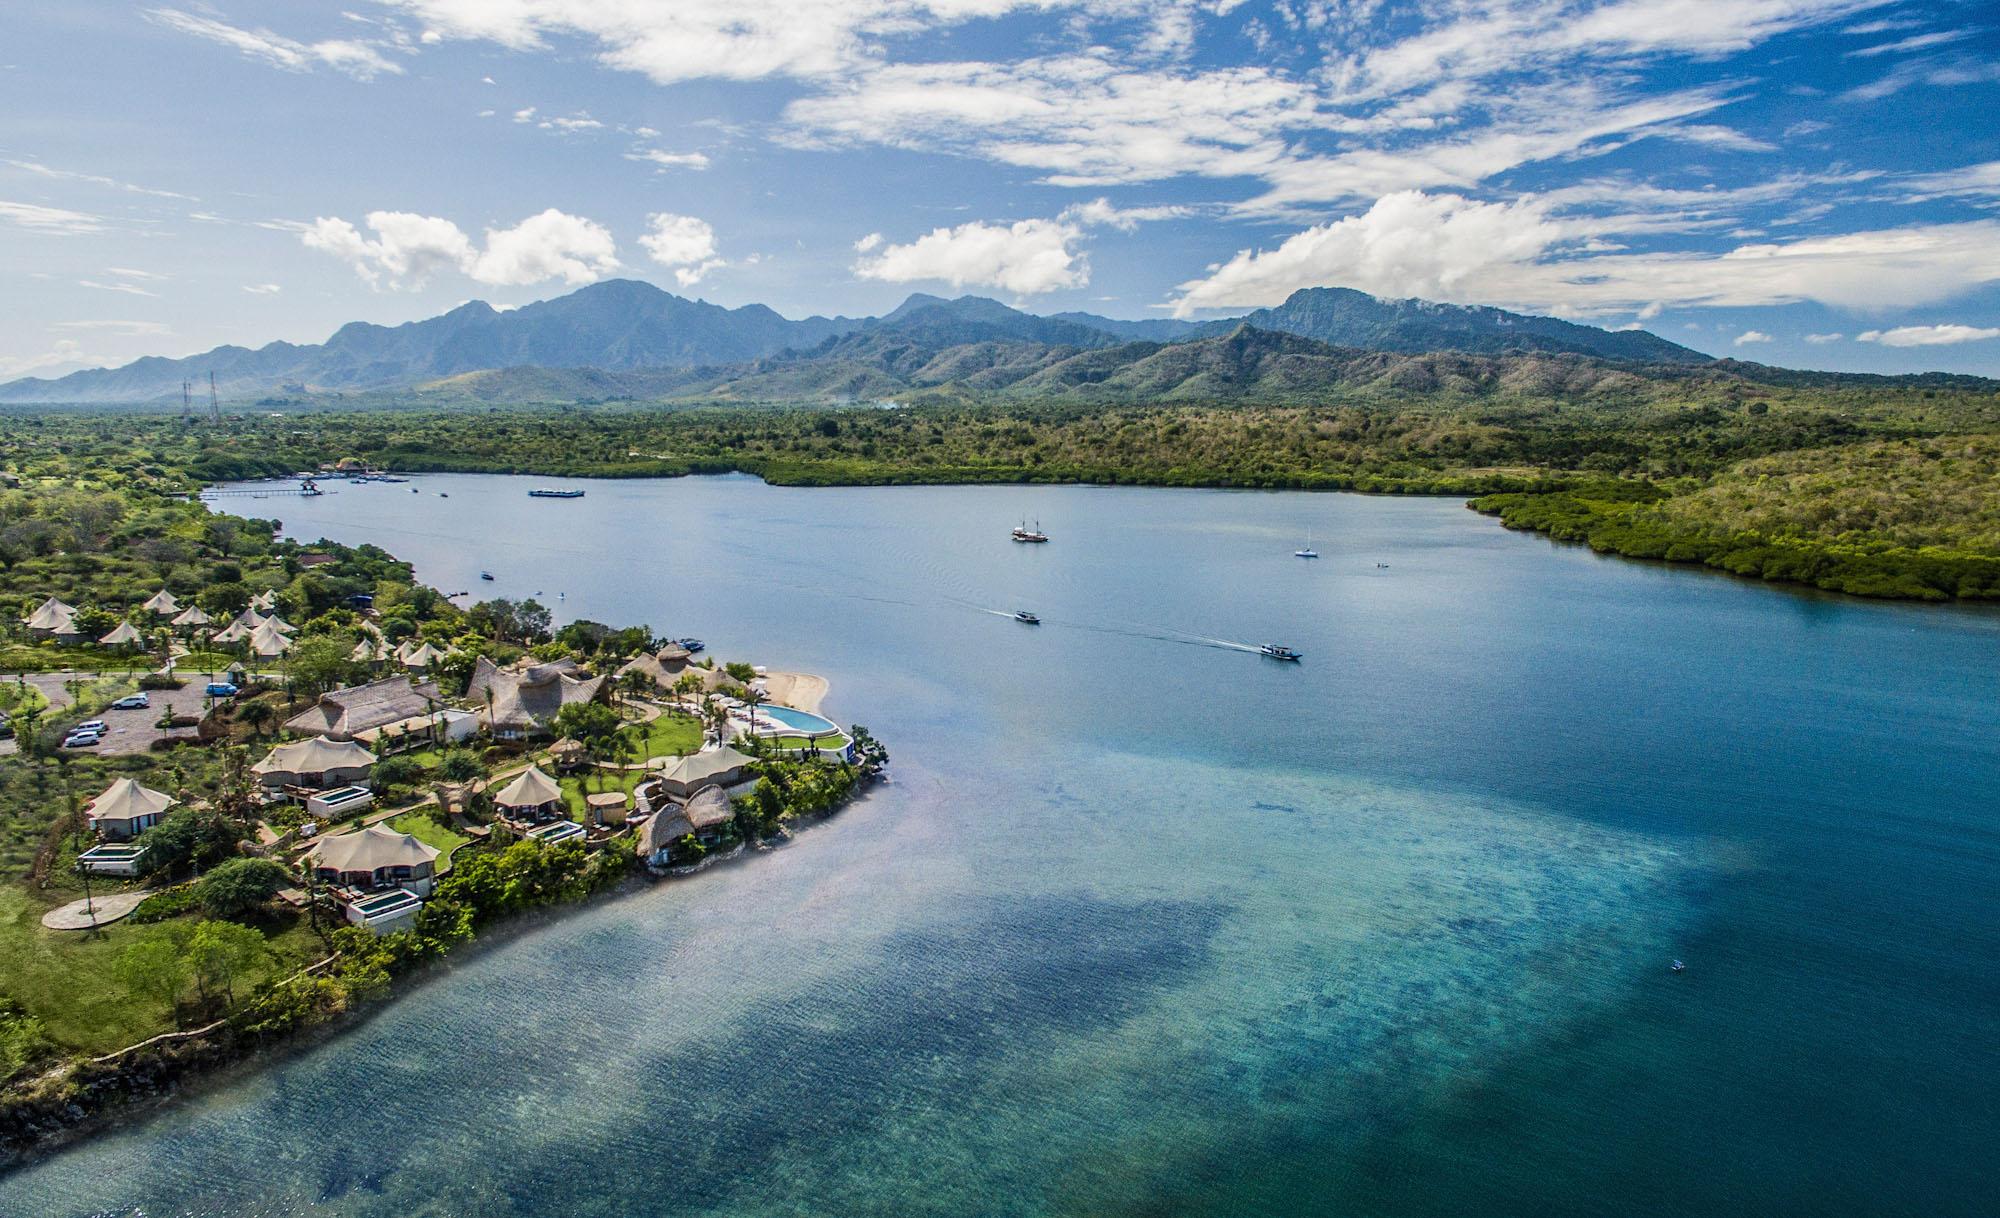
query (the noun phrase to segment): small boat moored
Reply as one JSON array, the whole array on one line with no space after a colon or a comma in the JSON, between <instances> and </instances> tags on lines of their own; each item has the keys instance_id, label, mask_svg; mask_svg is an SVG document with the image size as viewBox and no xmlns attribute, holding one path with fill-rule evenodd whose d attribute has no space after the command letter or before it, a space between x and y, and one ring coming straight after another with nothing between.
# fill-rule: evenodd
<instances>
[{"instance_id":1,"label":"small boat moored","mask_svg":"<svg viewBox=\"0 0 2000 1218\"><path fill-rule=\"evenodd\" d=\"M1049 537L1039 529L1039 521L1036 522L1036 527L1032 529L1028 528L1025 519L1022 524L1013 529L1010 536L1014 542L1023 543L1044 543L1049 541Z\"/></svg>"},{"instance_id":2,"label":"small boat moored","mask_svg":"<svg viewBox=\"0 0 2000 1218\"><path fill-rule=\"evenodd\" d=\"M705 643L697 638L687 637L674 640L672 640L691 654L699 653L705 649Z\"/></svg>"},{"instance_id":3,"label":"small boat moored","mask_svg":"<svg viewBox=\"0 0 2000 1218\"><path fill-rule=\"evenodd\" d=\"M495 578L490 572L482 571L480 574L480 580L491 582L495 580Z\"/></svg>"},{"instance_id":4,"label":"small boat moored","mask_svg":"<svg viewBox=\"0 0 2000 1218\"><path fill-rule=\"evenodd\" d=\"M1273 643L1262 645L1259 649L1260 653L1266 657L1289 662L1297 662L1303 659L1301 653L1287 646Z\"/></svg>"},{"instance_id":5,"label":"small boat moored","mask_svg":"<svg viewBox=\"0 0 2000 1218\"><path fill-rule=\"evenodd\" d=\"M1035 614L1025 610L1021 610L1016 612L1013 616L1017 622L1036 625L1040 624L1041 619Z\"/></svg>"},{"instance_id":6,"label":"small boat moored","mask_svg":"<svg viewBox=\"0 0 2000 1218\"><path fill-rule=\"evenodd\" d=\"M561 499L578 499L584 497L586 492L582 490L561 490L549 488L535 488L527 492L530 497Z\"/></svg>"},{"instance_id":7,"label":"small boat moored","mask_svg":"<svg viewBox=\"0 0 2000 1218\"><path fill-rule=\"evenodd\" d=\"M1294 552L1296 557L1306 559L1317 559L1319 556L1318 552L1309 545Z\"/></svg>"},{"instance_id":8,"label":"small boat moored","mask_svg":"<svg viewBox=\"0 0 2000 1218\"><path fill-rule=\"evenodd\" d=\"M1685 971L1686 967L1685 963L1681 960L1677 958L1671 961L1670 970L1676 973Z\"/></svg>"}]
</instances>

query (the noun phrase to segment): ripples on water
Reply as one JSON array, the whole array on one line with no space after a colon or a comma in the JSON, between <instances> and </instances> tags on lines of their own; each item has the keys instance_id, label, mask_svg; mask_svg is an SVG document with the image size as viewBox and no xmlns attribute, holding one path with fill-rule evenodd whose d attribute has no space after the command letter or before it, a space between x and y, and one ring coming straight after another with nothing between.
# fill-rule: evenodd
<instances>
[{"instance_id":1,"label":"ripples on water","mask_svg":"<svg viewBox=\"0 0 2000 1218\"><path fill-rule=\"evenodd\" d=\"M1854 1195L1974 1212L1965 1152L1994 1127L1966 1090L1992 1059L1993 980L1981 970L1910 957L1903 917L1973 953L1995 946L1976 895L1995 891L1991 827L1962 796L2000 771L1976 717L1994 682L1968 665L2000 637L1989 617L1823 602L1552 549L1438 503L1333 497L1028 490L785 492L734 479L595 486L567 517L520 498L520 480L451 479L449 508L421 521L379 487L289 506L293 531L381 542L447 588L480 567L554 586L550 557L589 548L640 560L567 569L564 613L702 634L717 652L828 673L835 718L863 720L891 742L897 781L784 850L554 919L457 965L333 1043L0 1184L4 1213L738 1214L1718 1213L1748 1199L1833 1212ZM1900 1099L1931 1144L1883 1143L1828 1088ZM1905 761L1884 707L1925 714L1929 744L1955 758L1957 786ZM1175 638L1275 635L1309 652L1303 671ZM1913 913L1896 895L1943 867L1965 886ZM1854 956L1847 977L1792 939L1804 923ZM1875 1025L1910 983L1923 990L1923 1028ZM1042 519L1055 544L1009 548L1004 531L1022 514ZM1308 528L1327 557L1305 571L1288 554ZM1039 632L971 610L1042 611ZM1798 1053L1842 1055L1816 1078L1797 1068ZM1887 842L1850 831L1902 825Z\"/></svg>"}]
</instances>

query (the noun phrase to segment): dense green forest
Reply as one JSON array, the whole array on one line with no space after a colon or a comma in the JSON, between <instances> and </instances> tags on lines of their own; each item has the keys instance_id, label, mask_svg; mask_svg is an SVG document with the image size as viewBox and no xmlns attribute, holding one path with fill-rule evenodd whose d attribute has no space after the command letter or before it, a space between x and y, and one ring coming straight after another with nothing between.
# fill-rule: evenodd
<instances>
[{"instance_id":1,"label":"dense green forest","mask_svg":"<svg viewBox=\"0 0 2000 1218\"><path fill-rule=\"evenodd\" d=\"M2000 477L1994 469L2000 395L1962 377L1945 384L1805 376L1760 385L1733 374L1687 384L1684 398L1653 392L1631 400L1575 399L1545 390L1471 401L1418 393L1335 406L1133 406L957 404L813 408L760 405L265 413L206 423L143 415L74 411L0 418L0 444L13 459L158 485L286 473L344 459L410 471L530 472L574 476L660 476L743 470L786 485L1045 482L1324 489L1472 495L1507 524L1637 557L1706 562L1732 571L1864 594L1923 598L1990 597L2000 585ZM17 542L0 527L0 560Z\"/></svg>"}]
</instances>

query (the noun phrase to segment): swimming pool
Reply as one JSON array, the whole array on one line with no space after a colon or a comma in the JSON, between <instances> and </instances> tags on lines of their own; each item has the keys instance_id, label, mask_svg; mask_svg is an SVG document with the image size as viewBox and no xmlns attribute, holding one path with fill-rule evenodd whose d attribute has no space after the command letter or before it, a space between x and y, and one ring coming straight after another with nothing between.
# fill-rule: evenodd
<instances>
[{"instance_id":1,"label":"swimming pool","mask_svg":"<svg viewBox=\"0 0 2000 1218\"><path fill-rule=\"evenodd\" d=\"M793 708L778 705L768 704L758 708L757 714L760 719L767 718L783 726L813 736L840 731L837 725L820 716Z\"/></svg>"}]
</instances>

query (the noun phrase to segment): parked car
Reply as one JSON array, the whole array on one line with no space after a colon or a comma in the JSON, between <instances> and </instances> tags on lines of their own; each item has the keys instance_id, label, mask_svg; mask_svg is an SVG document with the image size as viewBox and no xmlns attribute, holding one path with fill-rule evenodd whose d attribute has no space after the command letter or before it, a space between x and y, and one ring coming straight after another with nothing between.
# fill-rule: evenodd
<instances>
[{"instance_id":1,"label":"parked car","mask_svg":"<svg viewBox=\"0 0 2000 1218\"><path fill-rule=\"evenodd\" d=\"M80 748L93 747L101 743L102 735L97 732L73 731L65 737L62 744L62 748Z\"/></svg>"},{"instance_id":2,"label":"parked car","mask_svg":"<svg viewBox=\"0 0 2000 1218\"><path fill-rule=\"evenodd\" d=\"M238 686L231 682L208 682L204 691L207 696L217 698L225 698L232 697L239 692Z\"/></svg>"},{"instance_id":3,"label":"parked car","mask_svg":"<svg viewBox=\"0 0 2000 1218\"><path fill-rule=\"evenodd\" d=\"M92 733L102 736L108 729L108 723L101 719L92 719L75 725L71 730L71 734Z\"/></svg>"},{"instance_id":4,"label":"parked car","mask_svg":"<svg viewBox=\"0 0 2000 1218\"><path fill-rule=\"evenodd\" d=\"M119 699L111 704L111 709L118 710L143 709L150 706L149 695L143 691Z\"/></svg>"}]
</instances>

